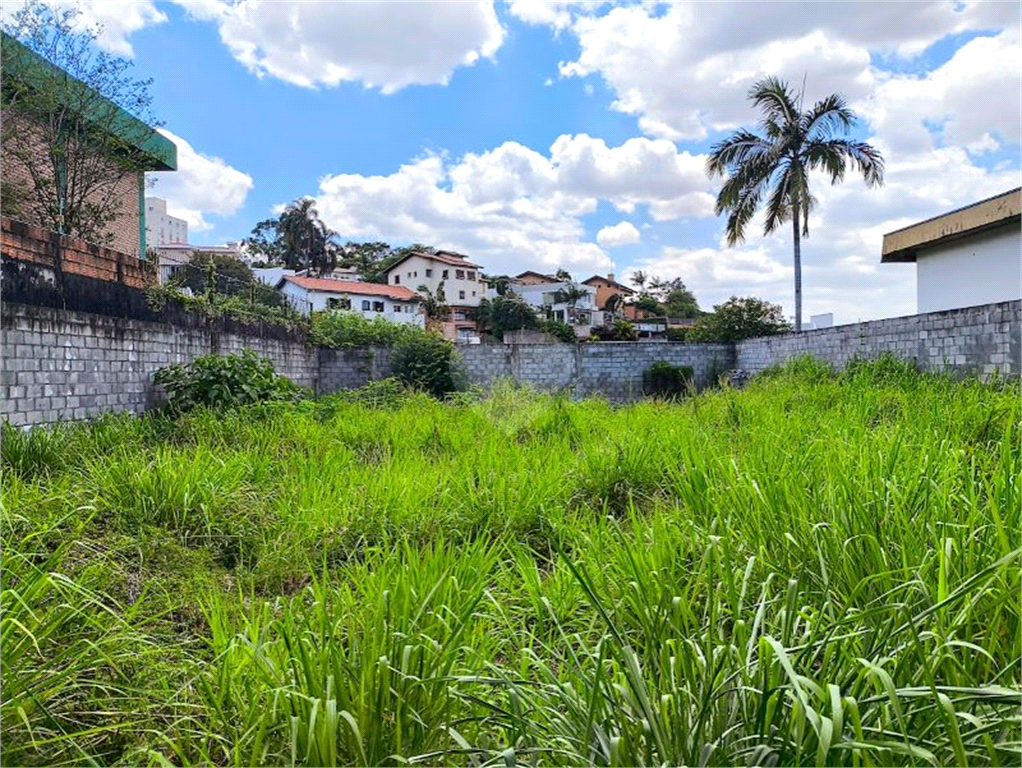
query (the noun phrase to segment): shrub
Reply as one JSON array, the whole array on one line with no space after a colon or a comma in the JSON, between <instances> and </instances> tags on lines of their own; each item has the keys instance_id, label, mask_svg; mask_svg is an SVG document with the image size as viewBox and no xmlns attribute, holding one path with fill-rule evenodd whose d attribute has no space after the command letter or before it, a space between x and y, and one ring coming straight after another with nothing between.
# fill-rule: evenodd
<instances>
[{"instance_id":1,"label":"shrub","mask_svg":"<svg viewBox=\"0 0 1022 768\"><path fill-rule=\"evenodd\" d=\"M382 317L377 317L370 320L357 313L329 311L314 314L311 321L310 339L313 344L333 348L372 345L390 347L406 340L425 335L426 331L416 326L391 322Z\"/></svg>"},{"instance_id":2,"label":"shrub","mask_svg":"<svg viewBox=\"0 0 1022 768\"><path fill-rule=\"evenodd\" d=\"M728 301L715 307L713 313L701 317L688 332L686 340L706 342L735 342L750 338L776 335L788 332L792 329L784 318L782 307L753 297L740 298L732 297Z\"/></svg>"},{"instance_id":3,"label":"shrub","mask_svg":"<svg viewBox=\"0 0 1022 768\"><path fill-rule=\"evenodd\" d=\"M675 366L665 361L657 361L643 372L643 393L650 396L673 399L685 394L692 388L694 377L693 368L689 366Z\"/></svg>"},{"instance_id":4,"label":"shrub","mask_svg":"<svg viewBox=\"0 0 1022 768\"><path fill-rule=\"evenodd\" d=\"M541 323L539 329L553 336L562 342L569 343L573 343L577 341L577 336L574 327L566 323L550 320Z\"/></svg>"},{"instance_id":5,"label":"shrub","mask_svg":"<svg viewBox=\"0 0 1022 768\"><path fill-rule=\"evenodd\" d=\"M166 284L150 286L145 292L148 307L157 312L162 312L169 305L177 305L190 312L194 312L209 318L229 317L250 324L262 323L293 329L306 329L308 321L288 305L274 306L258 299L260 294L246 295L229 295L218 293L211 293L200 296L190 296L184 293L181 288L171 283Z\"/></svg>"},{"instance_id":6,"label":"shrub","mask_svg":"<svg viewBox=\"0 0 1022 768\"><path fill-rule=\"evenodd\" d=\"M666 339L670 342L684 342L688 341L690 327L669 327L666 331Z\"/></svg>"},{"instance_id":7,"label":"shrub","mask_svg":"<svg viewBox=\"0 0 1022 768\"><path fill-rule=\"evenodd\" d=\"M227 409L262 402L285 401L296 402L308 393L285 377L276 374L273 364L248 349L239 354L223 356L208 355L197 358L190 363L167 366L157 372L154 380L167 391L169 408L176 412L183 412L201 406L217 409Z\"/></svg>"},{"instance_id":8,"label":"shrub","mask_svg":"<svg viewBox=\"0 0 1022 768\"><path fill-rule=\"evenodd\" d=\"M440 398L461 388L462 378L453 343L436 334L423 332L405 339L396 345L391 357L391 367L394 376L406 385Z\"/></svg>"},{"instance_id":9,"label":"shrub","mask_svg":"<svg viewBox=\"0 0 1022 768\"><path fill-rule=\"evenodd\" d=\"M612 326L601 326L593 329L593 334L599 341L636 341L638 338L638 333L634 325L627 320L617 319Z\"/></svg>"}]
</instances>

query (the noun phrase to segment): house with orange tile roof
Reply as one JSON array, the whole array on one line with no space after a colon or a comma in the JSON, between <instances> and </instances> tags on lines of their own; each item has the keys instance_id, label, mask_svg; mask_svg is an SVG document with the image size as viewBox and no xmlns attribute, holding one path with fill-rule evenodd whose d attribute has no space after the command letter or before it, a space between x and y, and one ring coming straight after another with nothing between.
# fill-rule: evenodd
<instances>
[{"instance_id":1,"label":"house with orange tile roof","mask_svg":"<svg viewBox=\"0 0 1022 768\"><path fill-rule=\"evenodd\" d=\"M407 287L350 280L343 280L295 275L284 275L276 286L296 310L307 316L313 312L330 310L357 313L368 319L381 317L391 322L425 327L425 317L420 308L420 297Z\"/></svg>"},{"instance_id":2,"label":"house with orange tile roof","mask_svg":"<svg viewBox=\"0 0 1022 768\"><path fill-rule=\"evenodd\" d=\"M425 288L435 297L442 287L444 300L450 309L450 315L442 324L444 335L449 339L465 342L478 340L478 327L473 312L486 296L487 284L482 275L482 266L469 260L466 255L447 250L432 251L412 251L386 270L388 286L392 288L404 287L413 291Z\"/></svg>"}]
</instances>

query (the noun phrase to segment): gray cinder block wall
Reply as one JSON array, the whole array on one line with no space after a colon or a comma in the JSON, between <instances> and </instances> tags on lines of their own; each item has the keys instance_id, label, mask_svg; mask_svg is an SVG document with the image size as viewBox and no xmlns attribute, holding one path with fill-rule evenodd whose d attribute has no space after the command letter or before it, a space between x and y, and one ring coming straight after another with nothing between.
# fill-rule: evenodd
<instances>
[{"instance_id":1,"label":"gray cinder block wall","mask_svg":"<svg viewBox=\"0 0 1022 768\"><path fill-rule=\"evenodd\" d=\"M865 322L781 336L747 340L736 344L736 366L754 373L797 355L807 354L842 368L853 356L872 358L886 352L914 361L923 370L937 371L946 369L989 376L995 372L1016 375L1022 372L1022 301L1012 301L944 311Z\"/></svg>"},{"instance_id":2,"label":"gray cinder block wall","mask_svg":"<svg viewBox=\"0 0 1022 768\"><path fill-rule=\"evenodd\" d=\"M4 304L2 314L2 366L0 370L0 417L17 426L86 419L108 411L142 412L156 404L157 394L152 378L159 368L174 363L184 363L204 354L230 354L249 347L273 362L277 370L301 385L314 389L318 373L317 351L293 342L246 336L39 307Z\"/></svg>"},{"instance_id":3,"label":"gray cinder block wall","mask_svg":"<svg viewBox=\"0 0 1022 768\"><path fill-rule=\"evenodd\" d=\"M279 372L320 394L357 387L390 374L389 351L384 348L316 349L301 342L129 320L98 315L5 303L2 310L2 365L0 369L0 418L19 426L85 419L110 410L141 412L158 402L152 377L159 368L210 353L228 354L248 347L272 361ZM577 344L472 345L459 348L471 383L487 387L503 376L547 390L566 391L576 396L602 395L616 401L629 401L640 395L642 371L658 360L693 367L697 385L706 386L721 372L737 366L754 373L799 354L809 354L841 367L853 356L874 357L886 351L914 361L923 369L1018 375L1022 370L1022 302L1017 301L871 322L731 344L687 344L608 342Z\"/></svg>"}]
</instances>

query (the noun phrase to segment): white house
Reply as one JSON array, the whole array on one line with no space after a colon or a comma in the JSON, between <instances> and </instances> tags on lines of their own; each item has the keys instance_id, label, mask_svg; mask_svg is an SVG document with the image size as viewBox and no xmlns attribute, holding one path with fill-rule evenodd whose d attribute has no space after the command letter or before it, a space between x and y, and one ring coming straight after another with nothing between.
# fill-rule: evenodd
<instances>
[{"instance_id":1,"label":"white house","mask_svg":"<svg viewBox=\"0 0 1022 768\"><path fill-rule=\"evenodd\" d=\"M918 312L923 313L1021 299L1022 292L1022 187L887 234L883 238L881 263L915 262L916 266Z\"/></svg>"},{"instance_id":2,"label":"white house","mask_svg":"<svg viewBox=\"0 0 1022 768\"><path fill-rule=\"evenodd\" d=\"M199 253L217 254L242 259L242 253L240 243L230 243L219 246L205 246L182 243L173 243L156 246L159 268L159 281L164 284L173 274L190 261L194 254Z\"/></svg>"},{"instance_id":3,"label":"white house","mask_svg":"<svg viewBox=\"0 0 1022 768\"><path fill-rule=\"evenodd\" d=\"M520 275L508 285L508 290L519 296L542 316L560 322L572 325L580 338L585 338L590 335L592 327L602 322L602 315L596 312L596 289L581 283L562 281L547 277L545 281L541 281L536 278L537 273L527 272ZM564 300L562 293L573 288L582 291L584 295L573 303Z\"/></svg>"},{"instance_id":4,"label":"white house","mask_svg":"<svg viewBox=\"0 0 1022 768\"><path fill-rule=\"evenodd\" d=\"M425 327L425 318L419 307L419 297L408 288L349 280L342 280L294 275L288 275L281 278L277 286L296 310L307 316L314 311L334 310L355 312L369 319L382 317L391 322L408 324Z\"/></svg>"},{"instance_id":5,"label":"white house","mask_svg":"<svg viewBox=\"0 0 1022 768\"><path fill-rule=\"evenodd\" d=\"M451 251L440 250L433 253L413 251L391 266L386 272L388 285L418 291L423 285L435 297L442 283L445 302L451 310L450 318L442 324L444 335L448 338L464 342L478 341L478 327L471 313L486 295L487 283L482 279L481 266L468 260L467 256Z\"/></svg>"},{"instance_id":6,"label":"white house","mask_svg":"<svg viewBox=\"0 0 1022 768\"><path fill-rule=\"evenodd\" d=\"M186 220L168 215L166 200L158 197L145 197L146 211L145 221L146 225L146 243L154 247L188 242L188 224Z\"/></svg>"}]
</instances>

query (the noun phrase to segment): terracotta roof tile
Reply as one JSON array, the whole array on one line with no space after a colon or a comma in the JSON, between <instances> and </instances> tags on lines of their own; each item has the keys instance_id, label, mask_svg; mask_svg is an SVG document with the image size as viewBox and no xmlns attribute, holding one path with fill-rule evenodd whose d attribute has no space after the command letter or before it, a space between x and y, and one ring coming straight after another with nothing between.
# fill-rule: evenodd
<instances>
[{"instance_id":1,"label":"terracotta roof tile","mask_svg":"<svg viewBox=\"0 0 1022 768\"><path fill-rule=\"evenodd\" d=\"M419 299L417 295L407 287L387 285L375 283L295 276L285 276L283 279L308 290L332 293L340 293L358 295L371 295L382 296L396 300L410 301Z\"/></svg>"}]
</instances>

